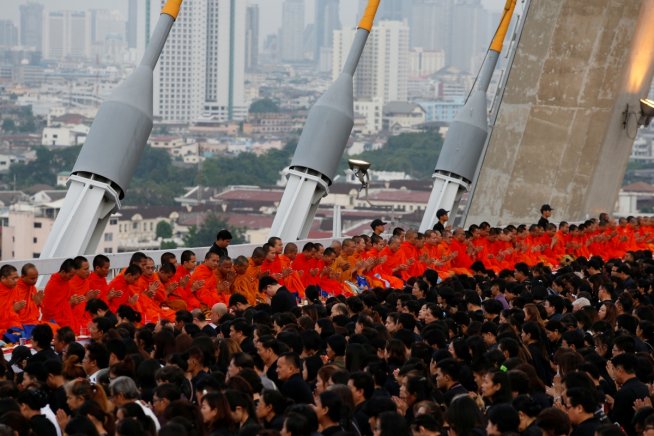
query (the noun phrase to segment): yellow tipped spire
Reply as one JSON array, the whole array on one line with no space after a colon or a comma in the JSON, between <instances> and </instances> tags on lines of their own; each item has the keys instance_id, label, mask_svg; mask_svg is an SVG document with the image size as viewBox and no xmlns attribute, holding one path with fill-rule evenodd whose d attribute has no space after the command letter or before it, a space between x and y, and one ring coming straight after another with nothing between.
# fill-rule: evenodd
<instances>
[{"instance_id":1,"label":"yellow tipped spire","mask_svg":"<svg viewBox=\"0 0 654 436\"><path fill-rule=\"evenodd\" d=\"M161 12L161 14L166 14L170 16L174 19L176 20L177 17L180 11L182 3L183 0L168 0L164 6Z\"/></svg>"},{"instance_id":2,"label":"yellow tipped spire","mask_svg":"<svg viewBox=\"0 0 654 436\"><path fill-rule=\"evenodd\" d=\"M516 0L507 0L504 8L504 12L500 24L493 40L490 47L490 50L500 53L502 49L503 45L511 20L516 4Z\"/></svg>"},{"instance_id":3,"label":"yellow tipped spire","mask_svg":"<svg viewBox=\"0 0 654 436\"><path fill-rule=\"evenodd\" d=\"M358 28L366 29L369 33L371 31L376 13L380 3L380 0L369 0L368 5L360 22Z\"/></svg>"}]
</instances>

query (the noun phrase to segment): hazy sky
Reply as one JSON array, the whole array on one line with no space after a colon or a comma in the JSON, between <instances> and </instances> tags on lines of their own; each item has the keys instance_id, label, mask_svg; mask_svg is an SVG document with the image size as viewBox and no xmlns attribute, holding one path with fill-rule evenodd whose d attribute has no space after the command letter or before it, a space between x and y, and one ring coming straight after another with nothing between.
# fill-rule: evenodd
<instances>
[{"instance_id":1,"label":"hazy sky","mask_svg":"<svg viewBox=\"0 0 654 436\"><path fill-rule=\"evenodd\" d=\"M127 0L40 0L48 9L54 10L59 9L75 10L92 9L120 9L126 13ZM261 33L264 36L277 30L281 22L281 6L284 0L248 0L249 3L255 3L260 5ZM358 0L341 0L341 18L343 26L354 26L357 19L356 15ZM0 19L8 18L18 22L20 4L27 3L27 0L0 0L3 4L3 8L0 14ZM481 0L488 9L499 10L504 6L506 0ZM313 19L313 0L307 0L307 19Z\"/></svg>"}]
</instances>

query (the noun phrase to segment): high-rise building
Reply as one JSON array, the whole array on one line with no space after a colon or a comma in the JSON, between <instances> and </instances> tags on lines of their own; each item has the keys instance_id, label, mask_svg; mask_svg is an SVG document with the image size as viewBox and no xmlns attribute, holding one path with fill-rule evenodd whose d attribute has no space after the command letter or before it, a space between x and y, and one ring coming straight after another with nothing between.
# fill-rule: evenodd
<instances>
[{"instance_id":1,"label":"high-rise building","mask_svg":"<svg viewBox=\"0 0 654 436\"><path fill-rule=\"evenodd\" d=\"M184 4L184 13L179 16L160 59L155 84L155 112L164 122L179 123L191 122L202 117L211 117L219 121L244 119L247 110L244 100L245 30L245 2L238 0L196 0Z\"/></svg>"},{"instance_id":2,"label":"high-rise building","mask_svg":"<svg viewBox=\"0 0 654 436\"><path fill-rule=\"evenodd\" d=\"M408 72L409 66L409 27L405 22L395 21L378 21L370 35L354 78L354 90L355 98L365 100L381 99L384 104L390 101L407 101ZM351 28L334 32L333 66L332 73L334 80L338 77L346 60L356 31Z\"/></svg>"},{"instance_id":3,"label":"high-rise building","mask_svg":"<svg viewBox=\"0 0 654 436\"><path fill-rule=\"evenodd\" d=\"M139 13L138 15L139 7L139 0L129 0L128 5L128 18L126 26L126 39L128 48L133 49L137 49L138 39L138 31L139 27L138 25Z\"/></svg>"},{"instance_id":4,"label":"high-rise building","mask_svg":"<svg viewBox=\"0 0 654 436\"><path fill-rule=\"evenodd\" d=\"M10 20L0 20L0 47L15 47L18 43L18 31L14 23Z\"/></svg>"},{"instance_id":5,"label":"high-rise building","mask_svg":"<svg viewBox=\"0 0 654 436\"><path fill-rule=\"evenodd\" d=\"M410 20L412 1L408 0L384 0L381 1L378 14L378 18L382 20L392 20L399 21Z\"/></svg>"},{"instance_id":6,"label":"high-rise building","mask_svg":"<svg viewBox=\"0 0 654 436\"><path fill-rule=\"evenodd\" d=\"M247 5L246 14L245 47L245 71L251 71L256 69L258 65L259 45L259 9L258 5Z\"/></svg>"},{"instance_id":7,"label":"high-rise building","mask_svg":"<svg viewBox=\"0 0 654 436\"><path fill-rule=\"evenodd\" d=\"M479 64L488 48L492 34L489 24L488 13L484 8L480 0L458 0L454 6L452 11L451 44L449 50L448 65L454 66L464 71L474 73L479 68Z\"/></svg>"},{"instance_id":8,"label":"high-rise building","mask_svg":"<svg viewBox=\"0 0 654 436\"><path fill-rule=\"evenodd\" d=\"M449 53L451 44L452 22L452 12L454 4L454 0L414 0L412 9L411 32L411 46L421 48L428 51L442 51Z\"/></svg>"},{"instance_id":9,"label":"high-rise building","mask_svg":"<svg viewBox=\"0 0 654 436\"><path fill-rule=\"evenodd\" d=\"M43 4L30 2L20 6L20 45L27 47L34 47L38 51L42 51L43 31Z\"/></svg>"},{"instance_id":10,"label":"high-rise building","mask_svg":"<svg viewBox=\"0 0 654 436\"><path fill-rule=\"evenodd\" d=\"M93 9L89 11L90 15L91 33L91 42L95 44L98 43L102 44L109 38L116 40L126 41L126 22L120 12L116 10Z\"/></svg>"},{"instance_id":11,"label":"high-rise building","mask_svg":"<svg viewBox=\"0 0 654 436\"><path fill-rule=\"evenodd\" d=\"M341 29L339 9L339 0L316 0L314 28L315 38L314 61L318 64L322 64L321 53L328 53L331 57L331 51L333 44L333 31Z\"/></svg>"},{"instance_id":12,"label":"high-rise building","mask_svg":"<svg viewBox=\"0 0 654 436\"><path fill-rule=\"evenodd\" d=\"M52 11L47 14L44 27L43 38L43 54L45 59L60 60L80 60L88 58L91 52L91 15L85 12L71 11Z\"/></svg>"},{"instance_id":13,"label":"high-rise building","mask_svg":"<svg viewBox=\"0 0 654 436\"><path fill-rule=\"evenodd\" d=\"M303 35L305 28L305 9L304 0L285 0L283 4L282 17L282 26L280 32L280 49L281 60L287 62L298 62L304 60L304 40Z\"/></svg>"}]
</instances>

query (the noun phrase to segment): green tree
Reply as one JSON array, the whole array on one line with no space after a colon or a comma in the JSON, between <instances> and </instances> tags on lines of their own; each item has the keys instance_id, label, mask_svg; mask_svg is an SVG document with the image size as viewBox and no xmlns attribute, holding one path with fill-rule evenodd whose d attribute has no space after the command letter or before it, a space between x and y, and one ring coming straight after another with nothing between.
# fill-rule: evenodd
<instances>
[{"instance_id":1,"label":"green tree","mask_svg":"<svg viewBox=\"0 0 654 436\"><path fill-rule=\"evenodd\" d=\"M364 152L351 158L364 160L372 163L372 170L402 171L417 179L425 179L432 176L442 145L442 137L436 132L406 133L388 138L387 142L384 147L378 150ZM345 170L347 166L347 158L344 156L341 162L341 170Z\"/></svg>"},{"instance_id":2,"label":"green tree","mask_svg":"<svg viewBox=\"0 0 654 436\"><path fill-rule=\"evenodd\" d=\"M170 250L178 248L178 246L176 242L174 241L162 241L160 245L160 249L163 250Z\"/></svg>"},{"instance_id":3,"label":"green tree","mask_svg":"<svg viewBox=\"0 0 654 436\"><path fill-rule=\"evenodd\" d=\"M159 238L167 239L172 237L173 233L173 229L170 223L167 222L162 220L157 223L156 230L156 237Z\"/></svg>"},{"instance_id":4,"label":"green tree","mask_svg":"<svg viewBox=\"0 0 654 436\"><path fill-rule=\"evenodd\" d=\"M275 113L280 112L280 109L276 102L268 98L263 98L265 99L258 100L252 103L249 109L249 113Z\"/></svg>"},{"instance_id":5,"label":"green tree","mask_svg":"<svg viewBox=\"0 0 654 436\"><path fill-rule=\"evenodd\" d=\"M222 229L229 229L233 236L232 243L234 244L238 244L246 242L245 239L243 229L237 228L229 228L228 224L225 218L217 214L211 212L206 215L203 223L198 226L191 226L188 233L183 237L184 246L189 247L199 247L211 245L215 240L217 232Z\"/></svg>"}]
</instances>

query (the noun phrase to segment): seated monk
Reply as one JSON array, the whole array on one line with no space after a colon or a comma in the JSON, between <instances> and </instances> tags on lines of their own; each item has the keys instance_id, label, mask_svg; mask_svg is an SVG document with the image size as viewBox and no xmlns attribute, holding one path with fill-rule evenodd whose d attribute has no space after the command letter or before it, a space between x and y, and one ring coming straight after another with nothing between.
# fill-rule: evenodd
<instances>
[{"instance_id":1,"label":"seated monk","mask_svg":"<svg viewBox=\"0 0 654 436\"><path fill-rule=\"evenodd\" d=\"M295 259L291 262L291 267L300 274L302 282L305 287L312 285L318 285L320 278L318 274L318 260L316 257L318 250L315 243L307 242L304 246L301 253L295 256ZM289 243L287 247L291 244Z\"/></svg>"},{"instance_id":2,"label":"seated monk","mask_svg":"<svg viewBox=\"0 0 654 436\"><path fill-rule=\"evenodd\" d=\"M322 255L322 259L318 264L319 274L320 280L318 284L321 290L330 296L347 295L351 295L351 288L344 283L340 281L341 272L335 269L336 253L334 249L329 247L324 250Z\"/></svg>"},{"instance_id":3,"label":"seated monk","mask_svg":"<svg viewBox=\"0 0 654 436\"><path fill-rule=\"evenodd\" d=\"M178 283L178 286L173 295L185 301L187 306L187 310L200 307L200 302L196 297L190 288L189 283L191 276L197 265L196 254L188 249L182 252L180 259L181 264L176 267L176 272L172 279L173 281Z\"/></svg>"},{"instance_id":4,"label":"seated monk","mask_svg":"<svg viewBox=\"0 0 654 436\"><path fill-rule=\"evenodd\" d=\"M165 295L164 304L174 311L187 310L187 304L177 293L179 286L179 282L174 281L173 279L176 273L176 269L173 263L164 263L159 267L158 276L163 288Z\"/></svg>"},{"instance_id":5,"label":"seated monk","mask_svg":"<svg viewBox=\"0 0 654 436\"><path fill-rule=\"evenodd\" d=\"M21 276L16 285L16 294L15 298L17 302L25 301L25 306L17 312L23 325L34 325L39 324L40 312L39 307L43 299L43 292L38 292L35 286L38 279L38 272L34 264L28 263L21 268Z\"/></svg>"},{"instance_id":6,"label":"seated monk","mask_svg":"<svg viewBox=\"0 0 654 436\"><path fill-rule=\"evenodd\" d=\"M278 283L287 288L290 292L300 296L301 299L304 294L304 287L298 273L291 269L290 265L284 266L279 256L282 245L281 239L273 237L269 239L269 243L263 244L263 250L267 253L266 258L261 266L261 271L266 272L272 277L276 279Z\"/></svg>"},{"instance_id":7,"label":"seated monk","mask_svg":"<svg viewBox=\"0 0 654 436\"><path fill-rule=\"evenodd\" d=\"M98 297L100 293L100 290L90 288L90 266L88 260L82 256L78 256L74 258L74 266L76 273L70 281L70 287L73 295L79 295L85 297L82 303L76 305L73 309L76 325L71 327L75 331L79 331L80 327L88 325L91 320L85 310L85 302Z\"/></svg>"},{"instance_id":8,"label":"seated monk","mask_svg":"<svg viewBox=\"0 0 654 436\"><path fill-rule=\"evenodd\" d=\"M18 279L18 273L15 267L9 265L5 265L0 268L0 304L2 304L3 310L0 310L0 339L9 328L22 330L22 324L18 312L26 306L27 302L24 300L17 300L16 286Z\"/></svg>"},{"instance_id":9,"label":"seated monk","mask_svg":"<svg viewBox=\"0 0 654 436\"><path fill-rule=\"evenodd\" d=\"M234 268L236 275L232 286L233 292L245 296L245 297L250 305L255 305L258 291L259 268L250 268L250 261L244 256L238 256L233 262Z\"/></svg>"},{"instance_id":10,"label":"seated monk","mask_svg":"<svg viewBox=\"0 0 654 436\"><path fill-rule=\"evenodd\" d=\"M88 282L90 289L99 291L98 298L106 302L108 301L109 286L108 285L107 279L110 269L110 259L106 256L101 254L95 256L92 263L93 271L89 276Z\"/></svg>"},{"instance_id":11,"label":"seated monk","mask_svg":"<svg viewBox=\"0 0 654 436\"><path fill-rule=\"evenodd\" d=\"M202 264L198 265L193 272L189 281L189 285L196 298L200 303L200 308L207 310L215 304L219 302L223 302L218 294L217 281L215 270L217 269L219 257L215 252L208 251ZM190 308L195 310L195 307Z\"/></svg>"},{"instance_id":12,"label":"seated monk","mask_svg":"<svg viewBox=\"0 0 654 436\"><path fill-rule=\"evenodd\" d=\"M110 290L108 294L109 301L108 302L110 308L113 313L116 313L117 309L122 305L127 305L133 308L135 308L139 297L138 294L134 294L133 287L141 276L141 268L137 265L130 265L120 274L113 279L109 284Z\"/></svg>"},{"instance_id":13,"label":"seated monk","mask_svg":"<svg viewBox=\"0 0 654 436\"><path fill-rule=\"evenodd\" d=\"M147 256L143 272L136 284L139 297L137 306L142 315L144 323L153 320L166 319L173 322L175 318L175 312L167 306L162 306L166 298L164 287L160 281L156 272L154 271L155 267L154 260Z\"/></svg>"},{"instance_id":14,"label":"seated monk","mask_svg":"<svg viewBox=\"0 0 654 436\"><path fill-rule=\"evenodd\" d=\"M77 324L73 312L73 307L84 302L85 298L83 295L73 294L70 287L70 280L75 276L76 272L74 268L75 263L73 259L66 259L62 264L58 273L53 274L46 285L44 292L44 296L41 307L42 311L42 319L45 321L54 322L62 327L67 326L72 328Z\"/></svg>"},{"instance_id":15,"label":"seated monk","mask_svg":"<svg viewBox=\"0 0 654 436\"><path fill-rule=\"evenodd\" d=\"M232 288L236 275L231 258L224 256L219 259L217 267L215 271L218 292L222 301L229 301L229 297L232 292Z\"/></svg>"}]
</instances>

